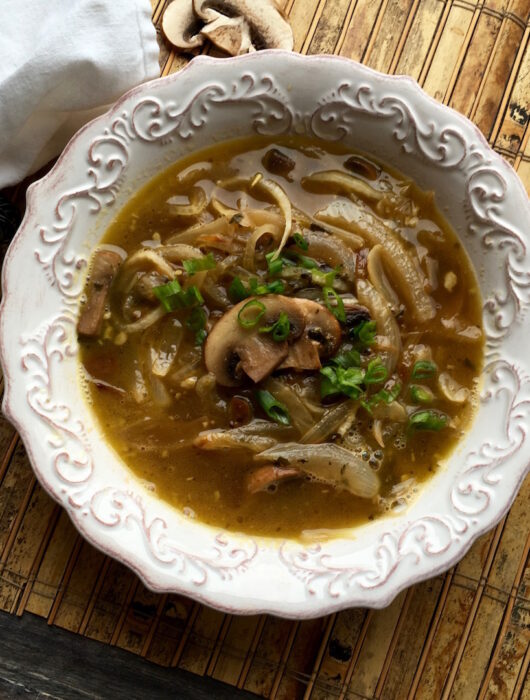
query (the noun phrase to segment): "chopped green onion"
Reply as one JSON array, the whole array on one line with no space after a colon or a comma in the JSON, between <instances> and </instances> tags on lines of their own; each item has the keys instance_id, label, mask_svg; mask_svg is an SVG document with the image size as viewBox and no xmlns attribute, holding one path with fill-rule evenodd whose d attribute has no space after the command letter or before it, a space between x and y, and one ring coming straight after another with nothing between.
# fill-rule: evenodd
<instances>
[{"instance_id":1,"label":"chopped green onion","mask_svg":"<svg viewBox=\"0 0 530 700\"><path fill-rule=\"evenodd\" d=\"M294 233L292 237L296 245L301 249L305 251L307 251L309 246L308 240L307 242L301 233Z\"/></svg>"},{"instance_id":2,"label":"chopped green onion","mask_svg":"<svg viewBox=\"0 0 530 700\"><path fill-rule=\"evenodd\" d=\"M364 376L364 372L361 368L355 367L348 368L325 366L320 370L320 374L325 378L321 382L321 397L324 398L327 396L337 394L344 394L353 399L359 398L364 392L362 386Z\"/></svg>"},{"instance_id":3,"label":"chopped green onion","mask_svg":"<svg viewBox=\"0 0 530 700\"><path fill-rule=\"evenodd\" d=\"M364 379L364 383L368 385L372 384L380 383L385 382L388 376L388 372L385 366L384 366L380 357L376 357L376 358L370 361L366 370Z\"/></svg>"},{"instance_id":4,"label":"chopped green onion","mask_svg":"<svg viewBox=\"0 0 530 700\"><path fill-rule=\"evenodd\" d=\"M363 347L367 347L371 345L375 342L376 330L376 321L361 321L352 331L349 335Z\"/></svg>"},{"instance_id":5,"label":"chopped green onion","mask_svg":"<svg viewBox=\"0 0 530 700\"><path fill-rule=\"evenodd\" d=\"M320 389L321 398L323 399L329 396L337 395L341 393L341 390L338 383L335 371L332 367L327 366L320 369L320 374L322 375Z\"/></svg>"},{"instance_id":6,"label":"chopped green onion","mask_svg":"<svg viewBox=\"0 0 530 700\"><path fill-rule=\"evenodd\" d=\"M267 292L265 293L274 293L281 294L284 292L285 288L283 282L279 280L275 280L267 285Z\"/></svg>"},{"instance_id":7,"label":"chopped green onion","mask_svg":"<svg viewBox=\"0 0 530 700\"><path fill-rule=\"evenodd\" d=\"M207 317L205 312L202 307L195 307L192 311L189 317L186 322L187 327L196 332L205 328Z\"/></svg>"},{"instance_id":8,"label":"chopped green onion","mask_svg":"<svg viewBox=\"0 0 530 700\"><path fill-rule=\"evenodd\" d=\"M275 280L268 284L260 283L257 278L251 278L249 281L249 285L252 295L259 296L271 293L283 293L284 289L284 283L280 280Z\"/></svg>"},{"instance_id":9,"label":"chopped green onion","mask_svg":"<svg viewBox=\"0 0 530 700\"><path fill-rule=\"evenodd\" d=\"M236 276L232 281L228 289L228 295L230 299L234 304L250 296L250 292L246 289L243 283L240 278Z\"/></svg>"},{"instance_id":10,"label":"chopped green onion","mask_svg":"<svg viewBox=\"0 0 530 700\"><path fill-rule=\"evenodd\" d=\"M170 312L182 308L182 302L181 298L182 294L182 287L176 279L166 284L154 287L153 292L154 294L160 302L165 311Z\"/></svg>"},{"instance_id":11,"label":"chopped green onion","mask_svg":"<svg viewBox=\"0 0 530 700\"><path fill-rule=\"evenodd\" d=\"M275 253L272 252L265 255L266 261L267 261L268 271L271 276L277 276L281 273L283 266L283 258L274 258Z\"/></svg>"},{"instance_id":12,"label":"chopped green onion","mask_svg":"<svg viewBox=\"0 0 530 700\"><path fill-rule=\"evenodd\" d=\"M289 319L286 313L282 311L279 316L276 322L270 326L260 328L259 333L271 333L274 341L279 342L286 340L290 331L290 324Z\"/></svg>"},{"instance_id":13,"label":"chopped green onion","mask_svg":"<svg viewBox=\"0 0 530 700\"><path fill-rule=\"evenodd\" d=\"M432 402L434 398L433 392L429 388L418 385L410 385L410 394L413 402L421 404L428 404Z\"/></svg>"},{"instance_id":14,"label":"chopped green onion","mask_svg":"<svg viewBox=\"0 0 530 700\"><path fill-rule=\"evenodd\" d=\"M256 326L265 313L266 309L265 305L261 302L255 299L252 299L245 304L238 313L238 322L242 327L247 329Z\"/></svg>"},{"instance_id":15,"label":"chopped green onion","mask_svg":"<svg viewBox=\"0 0 530 700\"><path fill-rule=\"evenodd\" d=\"M423 380L430 379L435 376L437 369L437 365L433 362L424 360L420 360L415 363L411 375L413 379Z\"/></svg>"},{"instance_id":16,"label":"chopped green onion","mask_svg":"<svg viewBox=\"0 0 530 700\"><path fill-rule=\"evenodd\" d=\"M339 384L343 393L347 395L351 398L357 398L364 392L361 386L364 380L364 373L362 369L355 367L346 369L338 367L336 371Z\"/></svg>"},{"instance_id":17,"label":"chopped green onion","mask_svg":"<svg viewBox=\"0 0 530 700\"><path fill-rule=\"evenodd\" d=\"M317 269L311 269L311 275L312 283L322 287L332 287L336 276L339 270L337 269L327 272Z\"/></svg>"},{"instance_id":18,"label":"chopped green onion","mask_svg":"<svg viewBox=\"0 0 530 700\"><path fill-rule=\"evenodd\" d=\"M360 353L356 349L352 349L348 351L340 354L331 359L331 362L335 365L345 368L352 367L360 367L361 361Z\"/></svg>"},{"instance_id":19,"label":"chopped green onion","mask_svg":"<svg viewBox=\"0 0 530 700\"><path fill-rule=\"evenodd\" d=\"M201 258L195 259L183 260L183 266L187 273L191 276L195 274L200 271L203 271L215 268L216 262L212 253L211 252Z\"/></svg>"},{"instance_id":20,"label":"chopped green onion","mask_svg":"<svg viewBox=\"0 0 530 700\"><path fill-rule=\"evenodd\" d=\"M438 431L446 427L449 419L445 413L431 409L418 410L409 417L409 428L414 430L429 431Z\"/></svg>"},{"instance_id":21,"label":"chopped green onion","mask_svg":"<svg viewBox=\"0 0 530 700\"><path fill-rule=\"evenodd\" d=\"M346 321L346 318L343 300L339 296L333 288L327 286L323 288L324 302L329 311L331 311L338 320L343 323ZM336 302L336 306L332 304L332 298Z\"/></svg>"},{"instance_id":22,"label":"chopped green onion","mask_svg":"<svg viewBox=\"0 0 530 700\"><path fill-rule=\"evenodd\" d=\"M207 336L207 333L205 329L201 329L195 333L195 345L198 346L202 345L205 340Z\"/></svg>"},{"instance_id":23,"label":"chopped green onion","mask_svg":"<svg viewBox=\"0 0 530 700\"><path fill-rule=\"evenodd\" d=\"M198 288L194 285L182 292L183 300L183 305L187 307L195 307L204 303L204 299Z\"/></svg>"},{"instance_id":24,"label":"chopped green onion","mask_svg":"<svg viewBox=\"0 0 530 700\"><path fill-rule=\"evenodd\" d=\"M319 265L317 261L312 258L302 255L296 255L296 257L301 266L307 269L313 270L314 269L318 269Z\"/></svg>"},{"instance_id":25,"label":"chopped green onion","mask_svg":"<svg viewBox=\"0 0 530 700\"><path fill-rule=\"evenodd\" d=\"M256 394L258 402L267 415L269 417L277 423L285 425L290 425L291 421L287 407L282 403L276 400L274 396L267 390L258 390Z\"/></svg>"},{"instance_id":26,"label":"chopped green onion","mask_svg":"<svg viewBox=\"0 0 530 700\"><path fill-rule=\"evenodd\" d=\"M365 400L361 401L361 404L371 415L373 407L374 408L381 403L391 404L394 400L395 401L401 391L401 383L397 383L389 390L383 388Z\"/></svg>"},{"instance_id":27,"label":"chopped green onion","mask_svg":"<svg viewBox=\"0 0 530 700\"><path fill-rule=\"evenodd\" d=\"M159 300L165 311L170 312L183 308L188 308L197 306L205 302L197 286L193 286L184 291L177 280L173 280L167 284L158 286L153 288L153 292Z\"/></svg>"}]
</instances>

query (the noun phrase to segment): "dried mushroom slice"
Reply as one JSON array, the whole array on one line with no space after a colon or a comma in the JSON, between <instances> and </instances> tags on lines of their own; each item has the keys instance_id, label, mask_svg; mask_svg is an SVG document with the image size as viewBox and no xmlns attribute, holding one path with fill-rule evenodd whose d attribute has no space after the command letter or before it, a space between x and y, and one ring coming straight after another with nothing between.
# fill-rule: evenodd
<instances>
[{"instance_id":1,"label":"dried mushroom slice","mask_svg":"<svg viewBox=\"0 0 530 700\"><path fill-rule=\"evenodd\" d=\"M193 0L174 0L165 10L162 20L162 29L167 40L177 48L184 49L191 49L199 47L204 43L204 36L200 33L204 23L196 16L193 6Z\"/></svg>"},{"instance_id":2,"label":"dried mushroom slice","mask_svg":"<svg viewBox=\"0 0 530 700\"><path fill-rule=\"evenodd\" d=\"M239 53L243 53L243 47L248 51L272 48L288 50L293 50L293 34L290 26L273 0L194 0L194 9L197 17L206 23L203 33L209 35L208 23L218 22L213 41L218 46L232 55L236 55L235 50ZM241 32L241 42L233 36L238 27ZM244 23L226 21L242 18ZM250 42L247 41L247 31Z\"/></svg>"}]
</instances>

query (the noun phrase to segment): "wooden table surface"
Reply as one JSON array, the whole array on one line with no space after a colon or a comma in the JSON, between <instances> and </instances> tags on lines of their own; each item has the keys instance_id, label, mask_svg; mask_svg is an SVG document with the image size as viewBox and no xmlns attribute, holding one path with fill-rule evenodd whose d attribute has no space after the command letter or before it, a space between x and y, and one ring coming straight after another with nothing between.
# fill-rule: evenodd
<instances>
[{"instance_id":1,"label":"wooden table surface","mask_svg":"<svg viewBox=\"0 0 530 700\"><path fill-rule=\"evenodd\" d=\"M406 590L384 611L353 609L324 618L298 623L265 616L236 617L219 613L182 597L156 595L145 589L131 572L84 543L65 514L36 484L23 447L11 426L0 420L0 611L0 697L88 697L237 697L237 691L284 700L295 698L379 698L530 699L530 589L529 478L511 510L496 528L478 540L462 562L445 574ZM411 75L435 98L461 111L476 123L494 148L513 165L530 191L530 0L282 0L295 35L295 50L304 53L335 53L355 59L381 71ZM162 75L181 69L191 58L170 51L160 38ZM22 213L27 182L4 193ZM154 24L158 26L168 0L151 0ZM113 682L109 667L118 669L126 684ZM143 658L123 655L110 644Z\"/></svg>"}]
</instances>

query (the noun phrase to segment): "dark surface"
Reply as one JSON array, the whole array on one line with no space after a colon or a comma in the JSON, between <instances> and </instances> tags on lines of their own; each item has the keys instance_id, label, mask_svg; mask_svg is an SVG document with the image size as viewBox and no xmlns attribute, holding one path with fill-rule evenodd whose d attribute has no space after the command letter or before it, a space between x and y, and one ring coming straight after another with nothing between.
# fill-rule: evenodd
<instances>
[{"instance_id":1,"label":"dark surface","mask_svg":"<svg viewBox=\"0 0 530 700\"><path fill-rule=\"evenodd\" d=\"M206 700L255 700L257 696L211 679L194 675L175 668L162 668L127 652L76 635L46 624L44 620L28 614L20 618L0 612L0 698L48 698L54 700L112 699L117 700L155 700L159 698Z\"/></svg>"}]
</instances>

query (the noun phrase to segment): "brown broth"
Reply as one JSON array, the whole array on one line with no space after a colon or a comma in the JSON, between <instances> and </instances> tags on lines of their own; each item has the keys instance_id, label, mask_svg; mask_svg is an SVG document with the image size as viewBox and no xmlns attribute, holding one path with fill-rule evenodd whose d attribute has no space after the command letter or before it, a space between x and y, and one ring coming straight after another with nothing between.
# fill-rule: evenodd
<instances>
[{"instance_id":1,"label":"brown broth","mask_svg":"<svg viewBox=\"0 0 530 700\"><path fill-rule=\"evenodd\" d=\"M438 309L434 320L418 325L406 306L398 317L403 344L427 344L440 371L448 371L458 384L469 389L471 398L463 405L447 401L437 393L433 406L449 415L452 426L439 432L400 433L385 446L380 475L382 484L381 497L371 502L324 484L302 479L281 484L274 493L264 492L249 496L245 490L245 476L254 465L252 453L244 450L199 451L190 444L199 431L212 427L229 428L227 405L232 394L252 396L252 386L236 390L218 389L216 405L206 411L190 381L171 385L171 404L164 408L136 401L130 393L131 374L138 352L139 334L129 336L123 344L109 324L101 340L81 342L81 361L91 376L100 382L85 382L88 396L106 439L137 477L143 480L163 499L196 519L220 528L267 536L296 537L305 531L344 528L382 517L398 505L409 502L419 490L417 485L429 477L449 455L468 428L475 412L477 379L482 364L483 341L464 339L457 329L481 326L481 298L471 264L457 237L437 209L432 196L411 183L409 195L418 208L417 222L391 224L427 276L430 269L433 297ZM351 153L342 146L311 142L300 138L275 140L255 138L223 143L179 161L142 188L120 212L108 230L102 243L118 245L129 254L139 249L146 239L165 240L191 224L189 218L173 216L166 202L171 197L182 196L191 190L181 181L201 163L205 173L194 183L210 195L217 180L236 175L251 177L258 171L266 172L262 164L263 155L273 146L290 156L297 163L288 178L267 174L281 185L296 208L312 215L337 197L332 193L309 193L300 186L302 176L321 170L342 170ZM381 171L377 181L365 180L373 187L397 192L407 179L387 167L375 164ZM356 426L373 453L380 450L371 433L372 418L361 409ZM408 385L412 361L405 350L395 373ZM192 335L188 334L180 347L178 360L196 355ZM237 208L241 192L222 192L223 204ZM248 194L244 198L248 206L262 208L271 204ZM455 273L458 282L451 292L442 284L447 273ZM286 380L300 385L315 380L291 372ZM298 438L295 430L286 433L286 440ZM198 362L196 374L203 373L202 360ZM403 402L409 406L411 397L403 395ZM123 391L109 389L103 381ZM171 322L167 316L158 325ZM255 406L256 416L265 417ZM400 495L398 484L405 484ZM436 387L427 381L418 383Z\"/></svg>"}]
</instances>

